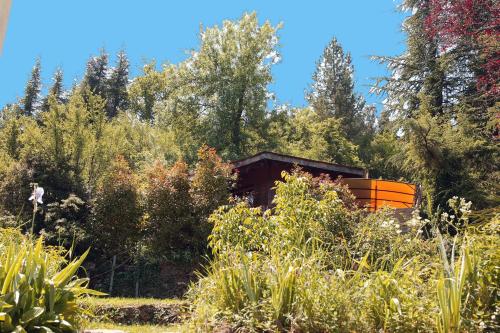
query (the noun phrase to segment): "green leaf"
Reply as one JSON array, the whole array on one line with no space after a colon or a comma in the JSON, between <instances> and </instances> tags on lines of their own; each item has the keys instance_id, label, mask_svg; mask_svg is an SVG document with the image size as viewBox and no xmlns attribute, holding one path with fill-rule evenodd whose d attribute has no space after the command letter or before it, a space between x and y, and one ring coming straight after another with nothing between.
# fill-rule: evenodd
<instances>
[{"instance_id":1,"label":"green leaf","mask_svg":"<svg viewBox=\"0 0 500 333\"><path fill-rule=\"evenodd\" d=\"M11 332L14 333L26 333L25 329L21 326L19 325Z\"/></svg>"},{"instance_id":2,"label":"green leaf","mask_svg":"<svg viewBox=\"0 0 500 333\"><path fill-rule=\"evenodd\" d=\"M44 308L40 307L34 307L23 314L21 318L21 323L25 324L39 317L40 316L45 312Z\"/></svg>"},{"instance_id":3,"label":"green leaf","mask_svg":"<svg viewBox=\"0 0 500 333\"><path fill-rule=\"evenodd\" d=\"M402 316L402 312L400 303L398 299L396 298L391 298L391 308L396 309L400 316L401 314Z\"/></svg>"}]
</instances>

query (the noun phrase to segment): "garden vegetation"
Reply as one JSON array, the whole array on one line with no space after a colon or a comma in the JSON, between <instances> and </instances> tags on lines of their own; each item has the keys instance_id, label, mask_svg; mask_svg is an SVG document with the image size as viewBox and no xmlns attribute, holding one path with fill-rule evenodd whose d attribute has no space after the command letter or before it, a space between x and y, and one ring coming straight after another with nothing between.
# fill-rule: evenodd
<instances>
[{"instance_id":1,"label":"garden vegetation","mask_svg":"<svg viewBox=\"0 0 500 333\"><path fill-rule=\"evenodd\" d=\"M209 261L187 293L193 310L191 328L202 332L223 327L245 331L429 331L452 332L498 330L499 230L500 184L498 26L499 1L487 0L401 0L399 9L408 13L401 27L406 35L406 51L394 57L377 56L373 58L388 68L388 74L374 82L373 92L384 96L383 108L378 111L356 92L351 56L334 36L319 57L303 107L281 104L271 89L274 67L281 61L280 36L283 26L260 21L255 13L244 13L239 19L200 29L199 44L182 62L157 64L154 60L145 64L140 75L129 77L129 62L124 50L117 52L114 65L105 49L88 60L82 79L65 88L63 69L56 69L51 86L42 85L42 62L36 60L22 97L0 108L0 331L74 330L78 310L74 301L90 287L117 296L178 296L186 290L187 281L177 281L175 274L187 278L206 256ZM366 168L372 176L421 184L424 196L419 212L402 224L388 210L370 214L355 206L353 196L334 180L316 179L302 173L284 174L283 182L278 183L272 209L250 208L243 198L230 197L236 177L229 162L265 150ZM28 201L35 185L45 189L43 205ZM85 257L84 265L90 281L73 278Z\"/></svg>"},{"instance_id":2,"label":"garden vegetation","mask_svg":"<svg viewBox=\"0 0 500 333\"><path fill-rule=\"evenodd\" d=\"M77 273L89 251L86 251L80 258L71 259L70 254L61 249L46 247L41 237L36 240L29 236L24 235L15 229L3 229L0 238L0 332L41 332L50 333L77 332L78 325L82 318L82 308L78 301L88 295L94 295L99 296L104 294L88 288L89 278L78 278Z\"/></svg>"},{"instance_id":3,"label":"garden vegetation","mask_svg":"<svg viewBox=\"0 0 500 333\"><path fill-rule=\"evenodd\" d=\"M191 329L203 332L225 327L238 332L437 332L477 332L498 330L499 303L498 292L500 277L499 216L481 225L469 225L470 203L458 198L450 198L449 205L456 215L436 214L429 219L421 219L417 212L412 219L403 223L398 222L388 209L370 215L363 210L353 209L344 198L350 194L340 185L325 179L315 179L307 174L297 172L293 174L284 174L284 181L277 184L273 208L264 212L257 208L251 208L244 202L220 208L209 218L215 226L209 238L213 257L199 281L193 284L188 294L193 309ZM455 236L440 233L450 225L460 228Z\"/></svg>"}]
</instances>

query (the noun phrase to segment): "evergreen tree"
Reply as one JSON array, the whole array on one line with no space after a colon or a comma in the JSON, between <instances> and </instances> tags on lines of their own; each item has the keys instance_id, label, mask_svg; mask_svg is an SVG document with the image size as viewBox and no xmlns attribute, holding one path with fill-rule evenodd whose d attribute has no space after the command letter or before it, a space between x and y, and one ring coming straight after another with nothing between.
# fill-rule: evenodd
<instances>
[{"instance_id":1,"label":"evergreen tree","mask_svg":"<svg viewBox=\"0 0 500 333\"><path fill-rule=\"evenodd\" d=\"M87 63L86 67L86 71L83 80L83 85L84 90L87 89L94 94L99 96L104 99L106 99L107 86L108 70L108 55L103 48L99 56L91 57Z\"/></svg>"},{"instance_id":2,"label":"evergreen tree","mask_svg":"<svg viewBox=\"0 0 500 333\"><path fill-rule=\"evenodd\" d=\"M408 35L406 53L396 57L379 57L378 59L386 63L392 72L390 77L380 78L374 91L387 93L385 108L386 115L394 120L392 128L393 133L399 135L401 147L398 151L399 156L395 157L404 173L413 181L421 182L430 199L429 206L443 206L450 195L464 196L474 201L478 207L494 205L498 203L500 171L496 162L500 153L499 145L492 140L491 120L495 115L492 99L484 98L478 88L481 77L478 70L478 57L482 56L474 47L474 43L456 41L451 47L434 28L439 29L439 25L430 27L428 23L433 21L433 8L438 0L405 0L401 9L413 12L403 23L403 29ZM476 20L473 10L464 15L465 20Z\"/></svg>"},{"instance_id":3,"label":"evergreen tree","mask_svg":"<svg viewBox=\"0 0 500 333\"><path fill-rule=\"evenodd\" d=\"M25 115L32 116L36 112L39 105L41 86L41 64L40 59L37 59L31 73L30 79L28 81L25 89L25 93L23 99L22 98L23 111Z\"/></svg>"},{"instance_id":4,"label":"evergreen tree","mask_svg":"<svg viewBox=\"0 0 500 333\"><path fill-rule=\"evenodd\" d=\"M49 94L50 96L54 96L57 102L62 103L64 100L63 96L64 92L63 83L63 73L62 69L58 68L54 74L53 79L53 84L49 90Z\"/></svg>"},{"instance_id":5,"label":"evergreen tree","mask_svg":"<svg viewBox=\"0 0 500 333\"><path fill-rule=\"evenodd\" d=\"M116 67L112 68L110 71L109 79L107 85L107 114L109 118L116 116L119 110L123 110L127 108L128 104L128 98L127 89L129 69L129 62L124 51L120 51L117 55L117 62Z\"/></svg>"},{"instance_id":6,"label":"evergreen tree","mask_svg":"<svg viewBox=\"0 0 500 333\"><path fill-rule=\"evenodd\" d=\"M436 38L430 38L426 31L425 23L429 13L429 0L404 0L401 6L402 11L412 11L412 15L406 18L402 26L403 30L407 35L407 49L404 54L394 57L375 57L373 58L387 65L388 69L392 72L392 76L379 78L373 90L377 93L387 93L387 98L384 109L400 119L407 119L416 116L421 102L419 94L423 93L430 97L429 101L432 106L434 115L446 113L445 108L458 98L467 84L463 81L468 75L453 70L453 64L447 56L443 58L440 52L438 42Z\"/></svg>"},{"instance_id":7,"label":"evergreen tree","mask_svg":"<svg viewBox=\"0 0 500 333\"><path fill-rule=\"evenodd\" d=\"M53 77L52 79L53 83L51 87L49 88L48 95L44 98L43 107L42 106L43 111L48 111L49 109L49 97L53 97L57 103L65 103L66 101L65 97L64 96L63 77L63 73L62 69L58 68L55 72Z\"/></svg>"},{"instance_id":8,"label":"evergreen tree","mask_svg":"<svg viewBox=\"0 0 500 333\"><path fill-rule=\"evenodd\" d=\"M342 130L344 130L348 139L355 141L359 137L365 126L363 116L364 100L356 95L354 88L354 70L349 53L345 53L335 37L333 38L324 50L313 76L313 81L310 92L307 96L308 101L318 115L323 119L334 117L340 120Z\"/></svg>"}]
</instances>

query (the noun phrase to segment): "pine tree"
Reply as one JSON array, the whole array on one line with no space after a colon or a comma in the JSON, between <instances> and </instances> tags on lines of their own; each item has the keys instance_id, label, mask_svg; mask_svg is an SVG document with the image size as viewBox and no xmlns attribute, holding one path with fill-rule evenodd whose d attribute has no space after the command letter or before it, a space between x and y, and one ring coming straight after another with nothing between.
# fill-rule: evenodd
<instances>
[{"instance_id":1,"label":"pine tree","mask_svg":"<svg viewBox=\"0 0 500 333\"><path fill-rule=\"evenodd\" d=\"M30 79L27 83L24 96L22 100L23 110L25 115L30 116L34 115L37 110L39 106L40 95L41 87L41 64L40 59L37 59L31 73Z\"/></svg>"},{"instance_id":2,"label":"pine tree","mask_svg":"<svg viewBox=\"0 0 500 333\"><path fill-rule=\"evenodd\" d=\"M106 99L107 86L108 68L108 54L102 48L100 55L95 57L91 57L87 63L85 75L83 79L83 88L88 90L94 94Z\"/></svg>"},{"instance_id":3,"label":"pine tree","mask_svg":"<svg viewBox=\"0 0 500 333\"><path fill-rule=\"evenodd\" d=\"M124 110L128 105L128 96L127 89L129 69L129 62L124 51L120 51L117 55L117 62L116 67L112 68L111 71L107 86L107 114L109 118L116 116L119 110Z\"/></svg>"},{"instance_id":4,"label":"pine tree","mask_svg":"<svg viewBox=\"0 0 500 333\"><path fill-rule=\"evenodd\" d=\"M52 87L49 90L49 95L54 96L54 97L58 102L62 103L63 101L63 92L64 94L63 85L63 73L62 69L57 69L55 73L54 74Z\"/></svg>"},{"instance_id":5,"label":"pine tree","mask_svg":"<svg viewBox=\"0 0 500 333\"><path fill-rule=\"evenodd\" d=\"M362 112L364 105L364 100L356 95L354 88L354 69L352 63L350 53L344 53L343 49L335 37L333 38L324 50L322 55L317 64L316 72L313 75L313 82L310 91L307 96L309 102L317 114L323 119L334 117L339 119L341 123L341 127L345 132L347 138L354 142L364 127Z\"/></svg>"},{"instance_id":6,"label":"pine tree","mask_svg":"<svg viewBox=\"0 0 500 333\"><path fill-rule=\"evenodd\" d=\"M394 120L391 125L393 134L400 133L398 141L401 146L395 158L403 172L407 174L411 180L422 183L424 188L432 199L428 203L433 208L444 205L449 196L458 195L473 200L478 207L498 204L498 195L500 172L497 161L500 154L499 146L492 141L490 121L493 115L491 98L482 99L482 93L478 91L482 78L479 64L481 55L467 39L456 39L451 47L440 29L455 29L449 25L431 24L436 20L435 6L443 1L430 0L404 0L401 8L412 13L403 24L403 29L408 36L407 49L402 55L395 57L382 57L376 58L386 64L393 75L379 79L375 91L381 93L386 93L385 114ZM463 23L476 21L475 11L463 12ZM448 20L442 11L438 10L437 21ZM480 24L475 29L479 31L490 28ZM443 8L453 10L452 2L448 2ZM471 4L476 1L460 2L454 4Z\"/></svg>"},{"instance_id":7,"label":"pine tree","mask_svg":"<svg viewBox=\"0 0 500 333\"><path fill-rule=\"evenodd\" d=\"M49 100L52 96L57 103L65 103L66 101L64 96L63 77L63 73L62 69L58 68L55 72L52 79L53 83L49 89L48 94L44 99L42 110L47 112L49 109Z\"/></svg>"},{"instance_id":8,"label":"pine tree","mask_svg":"<svg viewBox=\"0 0 500 333\"><path fill-rule=\"evenodd\" d=\"M407 49L404 54L394 57L373 57L379 62L387 65L388 69L392 72L392 76L379 78L372 92L388 94L384 107L386 111L402 119L416 116L421 102L419 96L421 92L433 97L431 101L434 113L443 113L443 107L452 97L446 96L445 92L455 92L460 91L448 85L455 80L445 80L444 63L439 58L439 50L436 39L429 38L425 28L426 17L429 13L428 5L430 0L405 0L400 8L404 11L413 11L412 15L406 18L402 26L403 30L407 35Z\"/></svg>"}]
</instances>

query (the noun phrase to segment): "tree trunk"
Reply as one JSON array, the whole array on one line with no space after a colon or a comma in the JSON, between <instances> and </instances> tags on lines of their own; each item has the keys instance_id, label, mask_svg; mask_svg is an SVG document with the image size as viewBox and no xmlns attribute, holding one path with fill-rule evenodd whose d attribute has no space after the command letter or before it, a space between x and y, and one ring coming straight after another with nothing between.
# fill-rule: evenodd
<instances>
[{"instance_id":1,"label":"tree trunk","mask_svg":"<svg viewBox=\"0 0 500 333\"><path fill-rule=\"evenodd\" d=\"M135 270L136 268L135 281L135 297L138 298L139 296L139 284L141 273L140 275L141 270L141 268L140 270L141 265L136 265Z\"/></svg>"},{"instance_id":2,"label":"tree trunk","mask_svg":"<svg viewBox=\"0 0 500 333\"><path fill-rule=\"evenodd\" d=\"M116 255L113 255L111 271L110 281L109 288L109 292L108 290L109 295L111 295L113 290L114 277L116 262Z\"/></svg>"},{"instance_id":3,"label":"tree trunk","mask_svg":"<svg viewBox=\"0 0 500 333\"><path fill-rule=\"evenodd\" d=\"M244 97L246 89L246 85L243 85L238 101L237 109L233 119L232 130L232 141L237 157L240 157L241 149L241 119L243 114L244 108Z\"/></svg>"}]
</instances>

